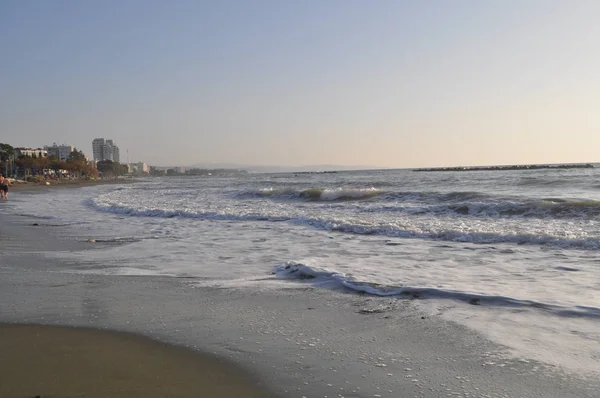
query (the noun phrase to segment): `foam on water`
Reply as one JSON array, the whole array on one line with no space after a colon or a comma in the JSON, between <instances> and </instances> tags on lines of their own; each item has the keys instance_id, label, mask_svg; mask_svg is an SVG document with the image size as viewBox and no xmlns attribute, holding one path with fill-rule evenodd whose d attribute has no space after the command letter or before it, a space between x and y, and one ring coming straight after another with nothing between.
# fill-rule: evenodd
<instances>
[{"instance_id":1,"label":"foam on water","mask_svg":"<svg viewBox=\"0 0 600 398\"><path fill-rule=\"evenodd\" d=\"M60 234L97 245L100 250L57 254L67 260L68 272L105 273L116 275L156 275L192 278L202 284L256 288L287 286L294 281L321 288L343 289L371 295L414 300L442 315L475 328L524 355L575 368L575 353L587 369L598 363L598 326L600 294L600 263L597 256L600 249L600 194L589 181L600 177L596 169L476 173L415 173L399 171L301 175L251 175L241 178L164 178L124 187L100 187L50 192L44 195L15 195L7 211L32 217L32 222L61 225ZM548 354L548 348L560 341L564 350L554 358ZM510 333L517 320L521 338ZM543 326L552 321L552 330Z\"/></svg>"},{"instance_id":2,"label":"foam on water","mask_svg":"<svg viewBox=\"0 0 600 398\"><path fill-rule=\"evenodd\" d=\"M547 217L529 217L526 224L515 210L491 211L488 205L480 205L475 209L463 204L444 206L442 210L431 210L426 213L414 208L396 209L367 206L359 208L345 207L297 207L284 204L269 204L228 201L206 203L205 197L192 201L179 198L175 200L168 197L148 203L147 198L134 195L130 192L118 191L95 198L88 202L93 208L107 212L138 217L178 218L188 218L204 220L235 221L287 222L325 230L355 234L479 243L483 244L508 243L545 245L554 247L596 250L600 247L600 231L586 211L600 209L596 206L585 206L561 204L563 210L550 209L544 210ZM569 218L569 224L561 223L566 209L578 209L586 216L578 219ZM447 212L463 215L475 215L468 222ZM531 215L534 211L529 208L520 215ZM486 211L489 220L477 216Z\"/></svg>"},{"instance_id":3,"label":"foam on water","mask_svg":"<svg viewBox=\"0 0 600 398\"><path fill-rule=\"evenodd\" d=\"M297 279L320 285L329 285L333 288L339 285L354 291L382 297L397 296L410 296L414 298L429 298L462 301L472 305L479 305L516 308L527 307L542 309L557 316L600 319L600 307L594 306L584 306L564 307L559 305L490 294L479 294L468 291L458 291L432 287L398 286L386 285L370 282L362 282L353 276L338 272L290 261L275 268L274 273L280 278Z\"/></svg>"},{"instance_id":4,"label":"foam on water","mask_svg":"<svg viewBox=\"0 0 600 398\"><path fill-rule=\"evenodd\" d=\"M338 201L361 200L372 198L382 195L384 191L373 187L367 188L351 188L347 187L329 188L316 188L298 189L290 187L284 188L276 188L271 187L255 190L251 190L238 193L236 196L243 199L248 198L267 198L279 200L323 201Z\"/></svg>"}]
</instances>

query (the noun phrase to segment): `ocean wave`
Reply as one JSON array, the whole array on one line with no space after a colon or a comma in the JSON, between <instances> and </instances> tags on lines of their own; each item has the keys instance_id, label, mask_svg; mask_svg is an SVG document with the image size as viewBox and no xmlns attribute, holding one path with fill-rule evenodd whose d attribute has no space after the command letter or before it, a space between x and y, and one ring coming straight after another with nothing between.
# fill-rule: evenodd
<instances>
[{"instance_id":1,"label":"ocean wave","mask_svg":"<svg viewBox=\"0 0 600 398\"><path fill-rule=\"evenodd\" d=\"M509 227L505 227L500 230L488 230L484 228L456 223L441 225L427 223L423 224L395 222L367 220L356 218L337 218L331 215L327 216L288 216L283 213L279 214L275 213L271 214L258 212L237 210L224 207L217 211L206 211L190 209L171 209L147 207L136 208L121 204L109 203L104 201L92 200L89 204L97 210L110 213L140 217L175 218L191 218L204 220L233 221L287 222L301 226L306 226L321 230L361 235L382 235L380 236L485 244L509 243L521 245L525 244L564 248L591 250L600 250L600 241L597 236L572 234L556 235L542 231L535 231L518 233Z\"/></svg>"},{"instance_id":2,"label":"ocean wave","mask_svg":"<svg viewBox=\"0 0 600 398\"><path fill-rule=\"evenodd\" d=\"M480 305L492 307L533 308L545 311L561 317L575 317L593 319L600 319L600 307L581 306L567 307L530 300L525 300L499 295L490 295L459 291L430 287L397 286L374 283L366 281L360 281L354 276L317 267L313 267L294 261L290 261L274 268L273 272L278 278L302 280L317 286L335 288L342 287L358 293L382 297L406 297L424 299L433 298L460 301L473 305Z\"/></svg>"},{"instance_id":3,"label":"ocean wave","mask_svg":"<svg viewBox=\"0 0 600 398\"><path fill-rule=\"evenodd\" d=\"M335 187L327 188L286 185L282 187L257 188L226 193L229 199L245 201L255 199L270 200L281 203L309 202L320 203L347 202L357 203L355 207L348 209L354 212L373 213L386 213L395 212L410 215L439 215L455 217L482 218L502 218L575 219L591 219L600 216L600 201L556 198L530 198L517 196L489 194L476 191L452 191L448 192L411 190L403 191L386 190L373 187ZM198 189L190 189L162 191L163 196L171 196L176 199L189 198L192 202L197 198ZM179 215L178 210L173 208L174 217Z\"/></svg>"},{"instance_id":4,"label":"ocean wave","mask_svg":"<svg viewBox=\"0 0 600 398\"><path fill-rule=\"evenodd\" d=\"M471 227L462 228L456 227L421 229L394 223L380 224L354 221L311 219L304 222L318 229L363 235L378 235L410 239L422 239L481 244L491 244L508 243L520 245L537 245L567 249L600 250L600 240L595 236L576 236L569 235L559 236L543 233L516 233L510 229L499 232L478 231Z\"/></svg>"},{"instance_id":5,"label":"ocean wave","mask_svg":"<svg viewBox=\"0 0 600 398\"><path fill-rule=\"evenodd\" d=\"M524 177L520 179L516 184L520 186L531 187L545 187L547 188L563 186L570 186L574 183L572 178L555 179L541 178L537 177Z\"/></svg>"},{"instance_id":6,"label":"ocean wave","mask_svg":"<svg viewBox=\"0 0 600 398\"><path fill-rule=\"evenodd\" d=\"M448 203L473 200L483 201L497 199L492 195L490 195L479 192L471 191L457 191L447 192L425 191L396 191L394 192L386 192L381 199L388 202L404 203L402 202L416 203L424 205L432 205L442 203Z\"/></svg>"},{"instance_id":7,"label":"ocean wave","mask_svg":"<svg viewBox=\"0 0 600 398\"><path fill-rule=\"evenodd\" d=\"M324 201L338 201L363 200L373 198L381 195L385 192L374 187L366 188L347 188L343 187L337 188L316 188L300 189L287 187L285 188L266 188L246 191L238 194L237 198L266 198L280 200Z\"/></svg>"},{"instance_id":8,"label":"ocean wave","mask_svg":"<svg viewBox=\"0 0 600 398\"><path fill-rule=\"evenodd\" d=\"M493 196L478 192L468 191L445 192L425 191L397 191L385 190L375 186L367 187L347 187L325 188L312 187L310 188L298 188L290 186L275 188L273 187L249 190L237 193L234 198L241 199L263 199L305 201L343 201L373 199L385 202L421 202L428 203L451 202L465 200L484 200L493 198Z\"/></svg>"},{"instance_id":9,"label":"ocean wave","mask_svg":"<svg viewBox=\"0 0 600 398\"><path fill-rule=\"evenodd\" d=\"M274 217L258 213L248 213L244 214L228 213L225 210L221 212L213 211L201 211L190 209L167 209L155 207L131 207L126 205L113 203L108 203L92 199L86 203L97 210L103 212L136 217L176 218L191 218L209 220L236 221L288 221L289 217Z\"/></svg>"},{"instance_id":10,"label":"ocean wave","mask_svg":"<svg viewBox=\"0 0 600 398\"><path fill-rule=\"evenodd\" d=\"M446 204L412 206L390 205L366 208L365 212L392 212L405 213L413 215L443 215L478 218L513 218L518 217L548 219L591 219L600 216L600 201L569 201L565 199L554 199L551 198L526 202L507 201L491 202L466 201Z\"/></svg>"},{"instance_id":11,"label":"ocean wave","mask_svg":"<svg viewBox=\"0 0 600 398\"><path fill-rule=\"evenodd\" d=\"M321 203L350 202L346 206L352 206L349 211L361 213L401 213L409 215L427 215L476 218L502 218L575 219L592 219L600 216L600 201L556 198L532 198L492 194L475 191L452 191L448 192L408 190L403 192L363 186L353 187L310 188L287 184L282 187L259 188L226 193L229 199L245 201L255 199L270 200L281 203ZM175 202L187 197L190 203L196 202L199 192L197 186L182 189L161 190L161 196L173 197ZM178 209L172 209L172 216L182 215ZM139 188L152 191L156 189L144 186ZM126 193L138 194L136 190L130 189Z\"/></svg>"},{"instance_id":12,"label":"ocean wave","mask_svg":"<svg viewBox=\"0 0 600 398\"><path fill-rule=\"evenodd\" d=\"M31 214L15 213L15 216L31 218L37 219L48 220L52 220L58 218L55 216L48 216Z\"/></svg>"}]
</instances>

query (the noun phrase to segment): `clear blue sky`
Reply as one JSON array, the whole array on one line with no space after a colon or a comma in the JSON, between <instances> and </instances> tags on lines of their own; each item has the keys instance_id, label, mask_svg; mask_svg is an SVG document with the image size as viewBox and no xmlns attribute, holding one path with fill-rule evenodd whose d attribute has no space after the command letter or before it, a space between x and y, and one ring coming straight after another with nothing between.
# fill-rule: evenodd
<instances>
[{"instance_id":1,"label":"clear blue sky","mask_svg":"<svg viewBox=\"0 0 600 398\"><path fill-rule=\"evenodd\" d=\"M56 1L0 0L0 141L17 146L42 146L54 142L75 145L91 156L91 141L97 137L112 138L132 160L164 165L217 162L268 165L338 164L392 167L600 161L600 1L507 0L371 1Z\"/></svg>"}]
</instances>

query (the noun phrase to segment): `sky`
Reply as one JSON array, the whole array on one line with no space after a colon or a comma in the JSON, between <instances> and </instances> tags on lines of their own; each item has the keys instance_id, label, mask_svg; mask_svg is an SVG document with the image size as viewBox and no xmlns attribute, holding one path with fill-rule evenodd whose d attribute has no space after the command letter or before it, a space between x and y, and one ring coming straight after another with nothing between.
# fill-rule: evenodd
<instances>
[{"instance_id":1,"label":"sky","mask_svg":"<svg viewBox=\"0 0 600 398\"><path fill-rule=\"evenodd\" d=\"M600 161L600 1L594 0L414 0L190 1L120 0L85 1L0 0L0 141L16 146L38 147L55 143L73 145L91 157L93 138L113 139L121 149L121 161L143 161L153 165L182 165L219 163L292 166L324 164L391 168Z\"/></svg>"}]
</instances>

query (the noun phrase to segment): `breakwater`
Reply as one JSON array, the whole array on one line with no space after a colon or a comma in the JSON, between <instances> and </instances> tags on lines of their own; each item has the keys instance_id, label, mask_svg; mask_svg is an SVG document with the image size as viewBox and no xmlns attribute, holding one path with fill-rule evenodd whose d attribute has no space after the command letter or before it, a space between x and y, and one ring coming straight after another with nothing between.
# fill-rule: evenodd
<instances>
[{"instance_id":1,"label":"breakwater","mask_svg":"<svg viewBox=\"0 0 600 398\"><path fill-rule=\"evenodd\" d=\"M413 171L422 172L447 171L499 171L522 170L552 169L570 169L593 168L595 167L591 164L587 163L588 164L568 164L550 165L546 164L538 165L517 165L495 166L482 166L464 167L460 166L456 167L448 167L426 168L413 169Z\"/></svg>"}]
</instances>

